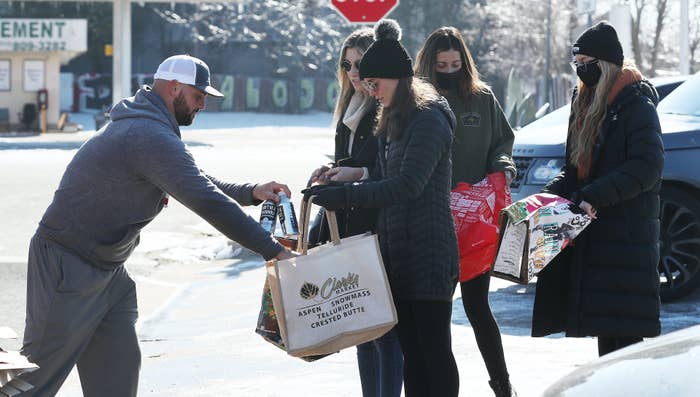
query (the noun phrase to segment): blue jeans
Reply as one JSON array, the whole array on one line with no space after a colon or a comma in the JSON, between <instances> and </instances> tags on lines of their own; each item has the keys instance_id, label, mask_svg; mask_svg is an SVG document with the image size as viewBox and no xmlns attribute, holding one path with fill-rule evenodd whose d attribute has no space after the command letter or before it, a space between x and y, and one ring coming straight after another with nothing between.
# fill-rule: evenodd
<instances>
[{"instance_id":1,"label":"blue jeans","mask_svg":"<svg viewBox=\"0 0 700 397\"><path fill-rule=\"evenodd\" d=\"M401 393L403 378L403 355L399 342L397 329L395 327L380 338L357 346L357 350L358 364L362 388L362 393L363 397L399 397Z\"/></svg>"}]
</instances>

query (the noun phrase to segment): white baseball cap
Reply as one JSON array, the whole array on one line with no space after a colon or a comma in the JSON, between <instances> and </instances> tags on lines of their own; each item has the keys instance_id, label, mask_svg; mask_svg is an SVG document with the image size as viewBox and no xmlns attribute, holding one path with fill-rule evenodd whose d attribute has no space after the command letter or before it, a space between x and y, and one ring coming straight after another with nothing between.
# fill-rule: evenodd
<instances>
[{"instance_id":1,"label":"white baseball cap","mask_svg":"<svg viewBox=\"0 0 700 397\"><path fill-rule=\"evenodd\" d=\"M199 59L188 55L176 55L168 58L160 64L154 76L154 79L171 80L176 80L181 83L190 85L210 95L217 97L223 97L223 94L211 86L210 77L210 70L206 63Z\"/></svg>"}]
</instances>

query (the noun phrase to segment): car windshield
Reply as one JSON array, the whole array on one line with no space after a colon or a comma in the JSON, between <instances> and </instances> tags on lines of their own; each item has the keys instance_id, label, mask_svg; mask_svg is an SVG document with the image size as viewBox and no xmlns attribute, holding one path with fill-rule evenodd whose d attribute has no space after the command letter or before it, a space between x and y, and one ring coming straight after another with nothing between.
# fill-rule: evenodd
<instances>
[{"instance_id":1,"label":"car windshield","mask_svg":"<svg viewBox=\"0 0 700 397\"><path fill-rule=\"evenodd\" d=\"M657 110L659 113L682 114L680 115L700 116L700 101L698 98L698 93L700 90L700 74L695 74L678 87L659 103Z\"/></svg>"}]
</instances>

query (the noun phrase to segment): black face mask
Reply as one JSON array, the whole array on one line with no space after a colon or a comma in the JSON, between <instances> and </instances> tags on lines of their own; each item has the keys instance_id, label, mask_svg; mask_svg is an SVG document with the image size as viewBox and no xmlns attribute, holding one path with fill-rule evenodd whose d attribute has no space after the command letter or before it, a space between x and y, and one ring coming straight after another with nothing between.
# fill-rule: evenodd
<instances>
[{"instance_id":1,"label":"black face mask","mask_svg":"<svg viewBox=\"0 0 700 397\"><path fill-rule=\"evenodd\" d=\"M438 88L445 90L454 90L459 87L459 83L461 79L464 74L463 68L460 68L459 70L449 73L436 72L436 77Z\"/></svg>"},{"instance_id":2,"label":"black face mask","mask_svg":"<svg viewBox=\"0 0 700 397\"><path fill-rule=\"evenodd\" d=\"M595 86L598 82L601 76L602 71L597 63L593 64L588 64L584 66L578 66L576 69L576 74L587 87Z\"/></svg>"}]
</instances>

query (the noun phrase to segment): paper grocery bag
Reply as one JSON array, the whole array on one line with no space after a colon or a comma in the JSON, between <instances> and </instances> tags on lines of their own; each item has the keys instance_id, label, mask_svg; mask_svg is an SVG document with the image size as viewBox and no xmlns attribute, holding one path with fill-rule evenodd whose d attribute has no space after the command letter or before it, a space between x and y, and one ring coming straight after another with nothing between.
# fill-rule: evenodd
<instances>
[{"instance_id":1,"label":"paper grocery bag","mask_svg":"<svg viewBox=\"0 0 700 397\"><path fill-rule=\"evenodd\" d=\"M571 243L579 233L585 229L592 220L570 201L555 195L542 193L530 196L514 203L502 211L500 217L501 232L499 242L498 250L491 275L519 283L526 284L546 266L551 260Z\"/></svg>"}]
</instances>

